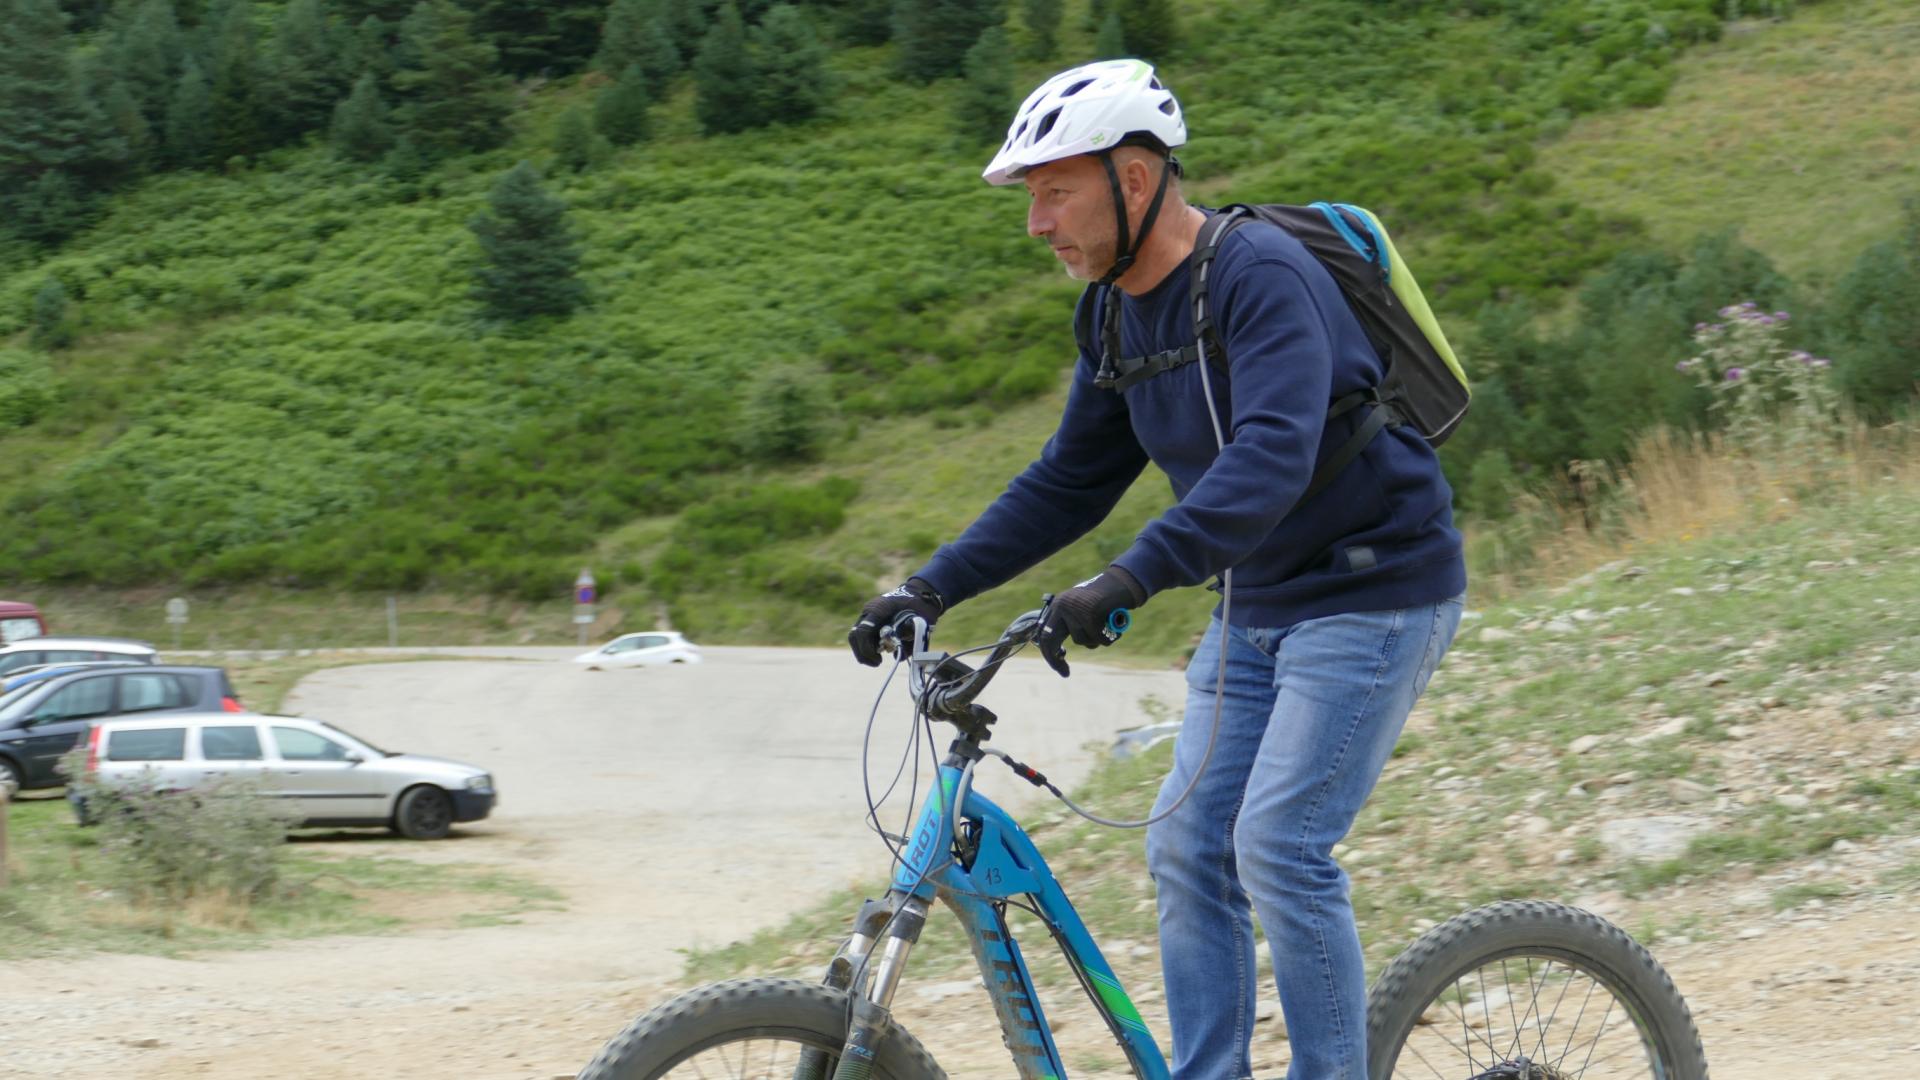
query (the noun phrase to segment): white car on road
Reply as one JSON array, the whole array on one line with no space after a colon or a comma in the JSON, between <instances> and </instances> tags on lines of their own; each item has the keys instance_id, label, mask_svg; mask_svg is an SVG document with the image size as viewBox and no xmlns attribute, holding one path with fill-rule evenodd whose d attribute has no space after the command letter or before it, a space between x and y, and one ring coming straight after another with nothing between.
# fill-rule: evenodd
<instances>
[{"instance_id":1,"label":"white car on road","mask_svg":"<svg viewBox=\"0 0 1920 1080\"><path fill-rule=\"evenodd\" d=\"M675 631L650 631L623 635L596 649L575 657L573 662L588 670L673 664L697 664L703 662L699 648Z\"/></svg>"}]
</instances>

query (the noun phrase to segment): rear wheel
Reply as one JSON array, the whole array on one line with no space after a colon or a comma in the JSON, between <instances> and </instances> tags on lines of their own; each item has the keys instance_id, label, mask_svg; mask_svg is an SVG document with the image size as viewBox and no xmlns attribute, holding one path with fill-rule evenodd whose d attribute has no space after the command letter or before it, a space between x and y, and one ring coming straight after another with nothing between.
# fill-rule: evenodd
<instances>
[{"instance_id":1,"label":"rear wheel","mask_svg":"<svg viewBox=\"0 0 1920 1080\"><path fill-rule=\"evenodd\" d=\"M664 1080L668 1078L763 1078L825 1080L832 1076L845 1039L849 1003L844 992L791 979L760 978L717 983L690 991L649 1011L612 1039L579 1075L579 1080ZM945 1075L916 1039L889 1021L870 1075L877 1080L945 1080Z\"/></svg>"},{"instance_id":2,"label":"rear wheel","mask_svg":"<svg viewBox=\"0 0 1920 1080\"><path fill-rule=\"evenodd\" d=\"M1687 1005L1660 964L1626 933L1590 912L1552 903L1504 901L1461 914L1420 937L1380 975L1369 996L1369 1074L1372 1079L1427 1078L1434 1080L1708 1080L1704 1053Z\"/></svg>"},{"instance_id":3,"label":"rear wheel","mask_svg":"<svg viewBox=\"0 0 1920 1080\"><path fill-rule=\"evenodd\" d=\"M409 839L424 840L444 838L449 834L452 822L452 810L451 799L443 789L430 785L421 785L408 790L402 795L395 812L394 829Z\"/></svg>"}]
</instances>

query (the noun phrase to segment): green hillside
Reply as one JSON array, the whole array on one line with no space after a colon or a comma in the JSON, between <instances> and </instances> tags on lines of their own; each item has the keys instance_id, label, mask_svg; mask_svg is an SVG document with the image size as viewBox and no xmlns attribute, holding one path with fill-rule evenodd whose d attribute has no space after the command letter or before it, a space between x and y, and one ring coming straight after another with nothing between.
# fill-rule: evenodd
<instances>
[{"instance_id":1,"label":"green hillside","mask_svg":"<svg viewBox=\"0 0 1920 1080\"><path fill-rule=\"evenodd\" d=\"M0 496L12 527L0 535L5 584L101 613L98 590L177 588L214 596L280 590L477 592L527 604L558 596L589 561L634 626L660 615L709 638L825 640L874 584L899 576L970 518L1045 438L1071 356L1065 319L1077 289L1021 231L1021 196L979 184L985 140L957 132L956 110L983 91L979 80L902 78L911 43L855 44L853 4L799 8L826 43L827 107L819 118L718 135L703 131L704 88L689 74L661 84L647 140L562 165L554 144L568 114L608 93L605 74L518 75L502 145L479 152L363 163L319 133L211 169L156 171L105 193L90 224L56 243L0 240ZM1835 0L1780 22L1728 23L1710 0L1487 0L1469 5L1306 0L1281 6L1232 2L1175 4L1180 35L1159 59L1191 116L1189 167L1200 200L1346 198L1381 210L1470 359L1484 415L1445 454L1465 512L1497 516L1521 487L1555 483L1569 459L1617 455L1629 433L1657 420L1708 423L1705 398L1669 373L1692 324L1726 303L1794 289L1751 251L1675 241L1685 227L1810 218L1759 174L1737 184L1750 213L1668 220L1650 200L1594 197L1605 125L1728 107L1717 95L1665 96L1747 42L1793 40L1818 64L1817 39L1854 36L1850 15L1889 19L1895 0ZM566 205L589 302L571 314L502 322L469 297L479 250L468 227L502 173L525 158ZM1822 144L1822 168L1886 178L1861 194L1859 242L1900 233L1888 200L1911 165L1896 140ZM1070 5L1052 54L1036 58L1025 8L1008 13L1004 110L1042 76L1091 53L1093 18ZM1034 594L1118 552L1166 494L1143 482L1113 521L1031 578ZM1920 43L1888 33L1880 67L1822 75L1835 100L1906 87ZM1810 321L1844 375L1856 340L1896 356L1907 323ZM1572 341L1521 339L1513 320L1584 304ZM228 0L225 21L279 29L292 7ZM71 35L74 56L111 55L110 20ZM1569 291L1598 272L1635 302L1610 305ZM1808 268L1835 277L1857 253L1843 239ZM1920 229L1895 260L1920 282ZM1869 316L1899 299L1857 299Z\"/></svg>"}]
</instances>

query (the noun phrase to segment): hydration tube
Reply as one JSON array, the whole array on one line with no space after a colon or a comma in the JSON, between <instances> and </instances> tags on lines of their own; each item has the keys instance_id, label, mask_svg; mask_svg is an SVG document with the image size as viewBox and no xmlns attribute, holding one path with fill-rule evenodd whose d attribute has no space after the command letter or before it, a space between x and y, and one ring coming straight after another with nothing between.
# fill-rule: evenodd
<instances>
[{"instance_id":1,"label":"hydration tube","mask_svg":"<svg viewBox=\"0 0 1920 1080\"><path fill-rule=\"evenodd\" d=\"M1100 825L1123 829L1143 828L1163 820L1179 809L1195 790L1212 757L1222 722L1228 641L1227 637L1231 630L1230 613L1232 582L1232 567L1222 572L1223 598L1221 613L1221 632L1218 643L1219 662L1216 680L1214 713L1207 743L1200 762L1185 789L1166 809L1139 821L1122 821L1106 818L1082 808L1050 784L1046 785L1057 798L1079 816ZM1224 435L1211 387L1204 340L1197 340L1199 369L1205 398L1218 451L1224 452ZM1117 631L1124 632L1131 615L1122 619ZM1010 763L1005 755L990 751Z\"/></svg>"}]
</instances>

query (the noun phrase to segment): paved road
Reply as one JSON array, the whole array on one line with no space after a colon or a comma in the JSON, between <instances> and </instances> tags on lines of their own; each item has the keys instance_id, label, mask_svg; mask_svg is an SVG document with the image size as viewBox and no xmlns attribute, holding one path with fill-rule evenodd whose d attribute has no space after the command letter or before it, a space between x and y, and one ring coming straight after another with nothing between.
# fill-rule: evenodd
<instances>
[{"instance_id":1,"label":"paved road","mask_svg":"<svg viewBox=\"0 0 1920 1080\"><path fill-rule=\"evenodd\" d=\"M287 701L285 710L334 722L382 746L467 760L494 770L504 799L496 815L441 843L352 842L353 852L501 865L552 883L567 896L565 912L532 912L518 925L425 931L397 937L289 942L270 950L182 959L116 957L0 964L0 1014L34 1019L25 1042L0 1029L0 1076L83 1078L431 1075L550 1077L575 1070L636 1006L680 974L683 948L721 944L782 920L826 891L851 884L883 889L888 856L861 823L860 748L868 710L884 676L827 650L711 648L702 666L588 673L562 661L575 650L469 649L462 654L515 657L358 665L310 675ZM1062 682L1036 660L1013 660L986 697L1003 718L998 745L1068 784L1080 778L1117 731L1151 721L1139 703L1150 695L1177 705L1185 691L1178 673L1123 671L1077 663L1073 679ZM884 788L911 725L905 688L897 685L878 717L872 772ZM983 773L978 788L994 798L1029 807L1044 796L997 766ZM889 824L900 830L906 809L897 796Z\"/></svg>"}]
</instances>

